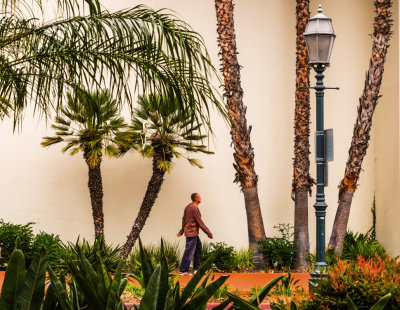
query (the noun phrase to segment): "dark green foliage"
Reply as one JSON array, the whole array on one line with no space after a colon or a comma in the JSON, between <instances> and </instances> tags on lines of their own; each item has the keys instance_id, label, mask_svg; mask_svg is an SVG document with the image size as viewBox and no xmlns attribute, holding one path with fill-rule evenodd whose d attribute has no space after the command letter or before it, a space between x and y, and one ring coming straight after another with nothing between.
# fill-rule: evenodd
<instances>
[{"instance_id":1,"label":"dark green foliage","mask_svg":"<svg viewBox=\"0 0 400 310\"><path fill-rule=\"evenodd\" d=\"M0 218L0 242L2 249L2 256L0 259L0 267L5 265L5 263L9 260L12 253L15 247L15 241L17 237L19 237L20 243L20 248L25 254L25 258L28 266L31 261L32 257L32 253L31 246L33 241L34 235L32 229L32 225L35 224L31 222L24 225L17 224L13 224L9 222L5 222Z\"/></svg>"},{"instance_id":2,"label":"dark green foliage","mask_svg":"<svg viewBox=\"0 0 400 310\"><path fill-rule=\"evenodd\" d=\"M386 251L377 239L373 239L371 233L369 232L365 234L361 233L355 233L348 231L345 236L343 250L342 254L339 256L332 250L326 250L326 261L328 265L333 265L337 263L338 259L342 259L355 262L360 256L367 259L377 256L382 258L386 258Z\"/></svg>"},{"instance_id":3,"label":"dark green foliage","mask_svg":"<svg viewBox=\"0 0 400 310\"><path fill-rule=\"evenodd\" d=\"M354 261L358 260L358 256L362 256L364 258L372 258L376 256L376 255L382 258L384 258L386 254L384 247L368 233L366 234L359 233L355 233L348 231L345 236L344 244L343 248L343 252L340 259L344 259Z\"/></svg>"},{"instance_id":4,"label":"dark green foliage","mask_svg":"<svg viewBox=\"0 0 400 310\"><path fill-rule=\"evenodd\" d=\"M370 308L370 310L381 310L385 309L392 296L390 293L381 298L379 301ZM347 294L347 304L348 310L357 310L359 309L354 303L351 298Z\"/></svg>"},{"instance_id":5,"label":"dark green foliage","mask_svg":"<svg viewBox=\"0 0 400 310\"><path fill-rule=\"evenodd\" d=\"M388 304L392 298L392 294L389 293L381 298L373 305L369 308L370 307L360 307L356 306L352 299L347 294L346 296L346 300L345 304L344 301L340 307L330 308L328 309L336 309L359 310L363 309L376 310L381 310L388 309ZM315 304L316 303L311 300L307 300L309 301L303 301L299 306L298 308L292 301L293 307L293 309L291 304L291 310L298 310L296 309L305 310L321 310L320 306ZM283 309L287 309L285 308L280 308Z\"/></svg>"},{"instance_id":6,"label":"dark green foliage","mask_svg":"<svg viewBox=\"0 0 400 310\"><path fill-rule=\"evenodd\" d=\"M78 239L75 244L70 242L69 241L68 245L63 246L62 255L62 259L60 263L56 264L55 268L58 270L63 270L67 273L71 272L70 271L68 262L78 261L80 256L79 252L83 252L82 253L93 267L96 270L99 261L98 258L99 256L108 271L115 272L121 260L120 256L120 252L121 248L118 246L114 247L110 245L106 245L102 239L100 238L91 243L84 239L81 241Z\"/></svg>"},{"instance_id":7,"label":"dark green foliage","mask_svg":"<svg viewBox=\"0 0 400 310\"><path fill-rule=\"evenodd\" d=\"M59 235L52 234L42 231L34 237L33 242L31 247L33 255L37 255L43 247L46 249L47 258L48 262L53 268L61 263L61 258L63 251L62 244Z\"/></svg>"},{"instance_id":8,"label":"dark green foliage","mask_svg":"<svg viewBox=\"0 0 400 310\"><path fill-rule=\"evenodd\" d=\"M205 261L210 255L210 254L219 249L219 253L214 261L214 267L222 271L228 271L236 270L237 268L235 253L235 247L229 246L225 243L221 242L206 244L204 244L202 252L202 261Z\"/></svg>"},{"instance_id":9,"label":"dark green foliage","mask_svg":"<svg viewBox=\"0 0 400 310\"><path fill-rule=\"evenodd\" d=\"M291 268L296 249L293 239L294 234L293 227L288 224L279 224L278 226L274 226L280 233L280 237L267 237L266 240L259 240L258 244L265 255L268 264L270 268L285 269L289 269Z\"/></svg>"}]
</instances>

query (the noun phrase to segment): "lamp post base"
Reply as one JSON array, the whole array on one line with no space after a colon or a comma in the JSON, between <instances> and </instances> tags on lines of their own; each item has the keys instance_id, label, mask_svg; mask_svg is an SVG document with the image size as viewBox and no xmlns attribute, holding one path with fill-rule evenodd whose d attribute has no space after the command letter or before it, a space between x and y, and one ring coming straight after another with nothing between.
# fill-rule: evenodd
<instances>
[{"instance_id":1,"label":"lamp post base","mask_svg":"<svg viewBox=\"0 0 400 310\"><path fill-rule=\"evenodd\" d=\"M328 265L324 262L317 262L314 267L314 270L310 273L311 277L309 279L309 296L312 297L314 288L318 285L318 280L323 279L321 278L326 278L327 274L326 272L327 266Z\"/></svg>"}]
</instances>

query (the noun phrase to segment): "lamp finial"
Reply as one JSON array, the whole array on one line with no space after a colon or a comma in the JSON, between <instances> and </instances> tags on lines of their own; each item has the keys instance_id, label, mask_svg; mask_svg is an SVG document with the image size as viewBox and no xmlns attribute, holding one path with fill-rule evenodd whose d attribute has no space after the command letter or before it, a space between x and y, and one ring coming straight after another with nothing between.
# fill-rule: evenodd
<instances>
[{"instance_id":1,"label":"lamp finial","mask_svg":"<svg viewBox=\"0 0 400 310\"><path fill-rule=\"evenodd\" d=\"M318 13L322 13L323 11L322 6L323 5L319 4L318 11Z\"/></svg>"}]
</instances>

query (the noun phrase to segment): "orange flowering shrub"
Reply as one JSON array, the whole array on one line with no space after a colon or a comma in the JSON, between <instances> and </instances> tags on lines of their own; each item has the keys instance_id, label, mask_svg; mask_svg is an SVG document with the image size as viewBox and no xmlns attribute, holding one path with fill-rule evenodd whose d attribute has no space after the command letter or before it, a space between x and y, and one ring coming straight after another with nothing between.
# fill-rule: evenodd
<instances>
[{"instance_id":1,"label":"orange flowering shrub","mask_svg":"<svg viewBox=\"0 0 400 310\"><path fill-rule=\"evenodd\" d=\"M337 265L329 266L327 271L328 277L320 282L318 286L314 291L314 298L305 309L347 309L346 300L346 295L349 295L359 309L368 309L383 296L389 293L394 294L386 309L400 309L400 265L397 258L392 259L388 255L384 258L378 257L366 259L360 256L356 262L351 262L344 260L338 260Z\"/></svg>"}]
</instances>

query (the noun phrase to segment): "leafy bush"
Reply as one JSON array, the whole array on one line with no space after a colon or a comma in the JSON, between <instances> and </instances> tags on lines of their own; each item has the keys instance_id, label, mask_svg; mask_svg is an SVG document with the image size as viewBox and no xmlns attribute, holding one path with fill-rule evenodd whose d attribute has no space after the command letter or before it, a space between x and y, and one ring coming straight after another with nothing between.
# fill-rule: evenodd
<instances>
[{"instance_id":1,"label":"leafy bush","mask_svg":"<svg viewBox=\"0 0 400 310\"><path fill-rule=\"evenodd\" d=\"M202 255L202 261L204 261L214 252L218 249L220 249L216 258L214 261L214 267L220 270L225 271L231 271L237 269L237 259L235 256L235 250L233 246L229 246L225 243L221 242L213 243L207 244L206 242L203 246Z\"/></svg>"},{"instance_id":2,"label":"leafy bush","mask_svg":"<svg viewBox=\"0 0 400 310\"><path fill-rule=\"evenodd\" d=\"M5 222L0 218L0 241L2 249L1 254L0 262L0 266L4 266L9 259L15 247L15 241L18 236L20 240L20 249L24 252L27 266L29 265L32 259L32 252L31 247L34 235L32 229L33 222L28 223L24 225L17 224L13 224L9 222Z\"/></svg>"},{"instance_id":3,"label":"leafy bush","mask_svg":"<svg viewBox=\"0 0 400 310\"><path fill-rule=\"evenodd\" d=\"M400 263L395 259L377 257L370 259L365 259L360 256L356 262L342 260L338 260L336 265L328 267L328 277L319 281L318 285L314 290L314 298L303 307L305 309L347 309L347 295L358 305L358 309L368 309L384 296L390 293L393 295L385 309L400 309Z\"/></svg>"},{"instance_id":4,"label":"leafy bush","mask_svg":"<svg viewBox=\"0 0 400 310\"><path fill-rule=\"evenodd\" d=\"M43 247L46 249L47 258L48 262L53 268L61 263L61 258L63 251L62 244L59 235L51 234L42 231L34 237L31 248L34 255L38 255Z\"/></svg>"},{"instance_id":5,"label":"leafy bush","mask_svg":"<svg viewBox=\"0 0 400 310\"><path fill-rule=\"evenodd\" d=\"M120 255L121 249L119 246L114 247L110 245L106 245L102 239L96 239L92 245L87 240L83 239L80 242L79 237L75 244L69 242L68 245L64 245L62 251L61 258L62 258L60 262L55 264L55 268L58 270L63 270L67 273L71 272L70 271L70 265L72 265L67 262L79 261L80 253L82 253L96 271L97 266L99 262L98 257L100 257L107 270L113 272L117 269L121 259Z\"/></svg>"},{"instance_id":6,"label":"leafy bush","mask_svg":"<svg viewBox=\"0 0 400 310\"><path fill-rule=\"evenodd\" d=\"M291 268L296 249L293 239L294 233L294 228L288 224L279 224L278 226L274 226L280 233L280 237L267 237L266 240L259 240L258 243L260 247L266 258L268 264L270 268L285 269L289 269Z\"/></svg>"}]
</instances>

